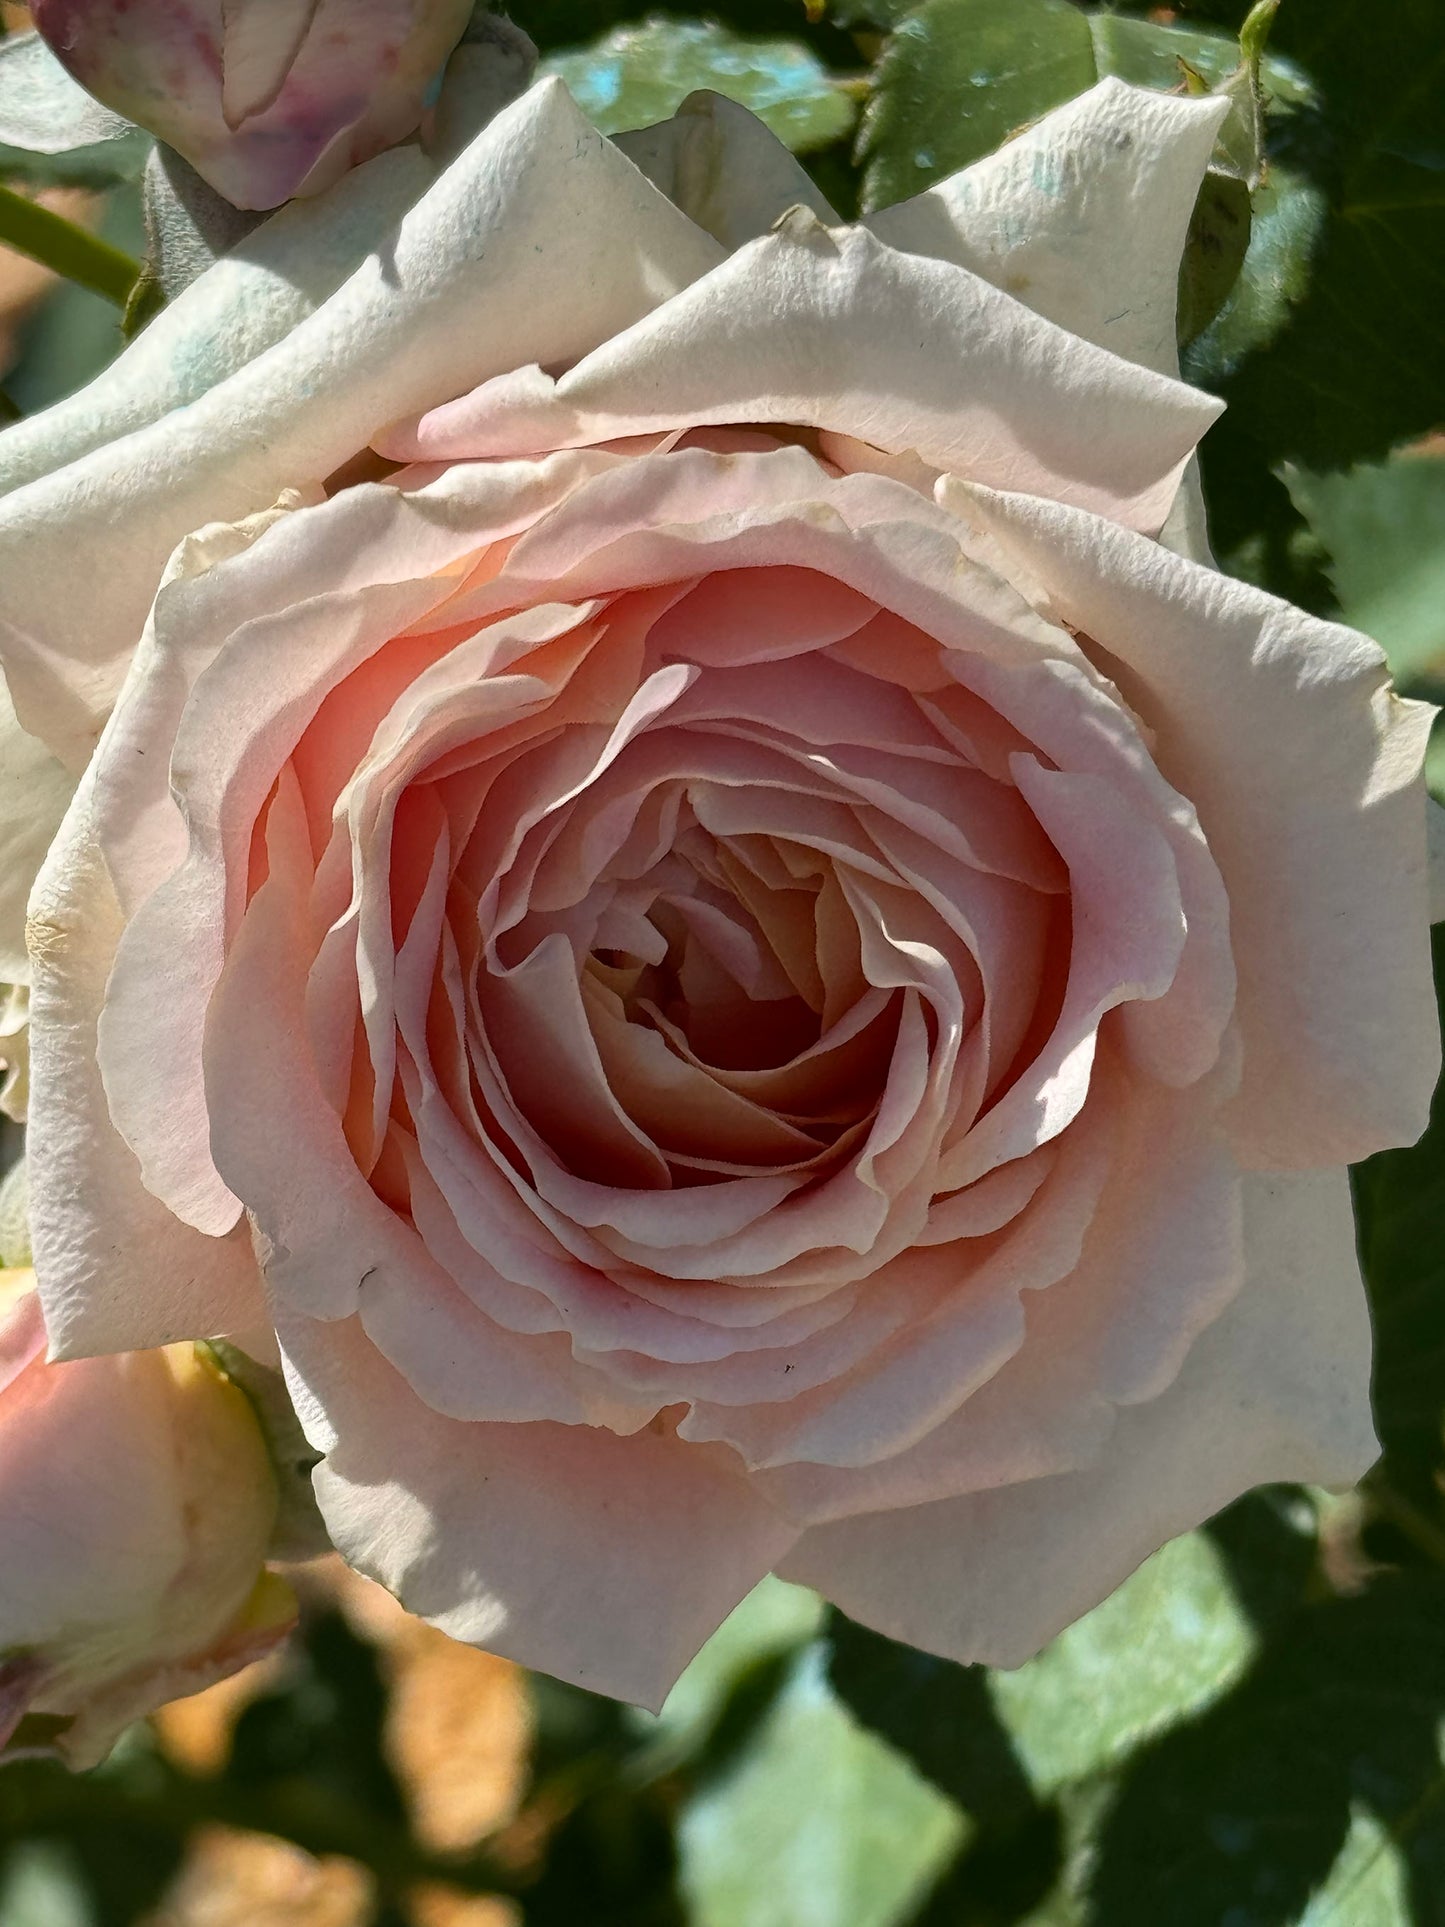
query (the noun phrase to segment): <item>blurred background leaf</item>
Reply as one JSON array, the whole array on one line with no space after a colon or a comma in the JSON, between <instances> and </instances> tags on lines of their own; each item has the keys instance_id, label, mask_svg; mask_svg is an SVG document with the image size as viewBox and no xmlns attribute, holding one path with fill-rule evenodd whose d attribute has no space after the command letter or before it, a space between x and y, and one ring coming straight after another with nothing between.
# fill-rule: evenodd
<instances>
[{"instance_id":1,"label":"blurred background leaf","mask_svg":"<svg viewBox=\"0 0 1445 1927\"><path fill-rule=\"evenodd\" d=\"M1401 685L1445 684L1445 451L1411 451L1379 464L1362 464L1344 471L1320 473L1291 465L1282 472L1292 499L1327 552L1326 570L1343 619L1379 640Z\"/></svg>"},{"instance_id":2,"label":"blurred background leaf","mask_svg":"<svg viewBox=\"0 0 1445 1927\"><path fill-rule=\"evenodd\" d=\"M744 1751L707 1779L686 1809L679 1825L682 1886L696 1927L883 1927L902 1919L955 1852L963 1831L960 1816L897 1752L857 1725L828 1687L826 1649L815 1642L795 1658L778 1695Z\"/></svg>"},{"instance_id":3,"label":"blurred background leaf","mask_svg":"<svg viewBox=\"0 0 1445 1927\"><path fill-rule=\"evenodd\" d=\"M795 152L823 148L849 134L856 118L856 104L809 49L796 40L744 38L711 21L690 21L654 16L639 25L618 28L583 47L547 55L541 71L559 75L597 126L607 134L647 125L670 116L694 89L711 89L749 107Z\"/></svg>"}]
</instances>

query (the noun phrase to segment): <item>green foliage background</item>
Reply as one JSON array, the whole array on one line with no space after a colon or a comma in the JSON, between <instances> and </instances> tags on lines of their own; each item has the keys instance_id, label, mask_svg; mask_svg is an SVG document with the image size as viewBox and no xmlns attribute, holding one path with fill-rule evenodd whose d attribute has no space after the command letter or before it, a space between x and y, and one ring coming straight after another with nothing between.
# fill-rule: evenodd
<instances>
[{"instance_id":1,"label":"green foliage background","mask_svg":"<svg viewBox=\"0 0 1445 1927\"><path fill-rule=\"evenodd\" d=\"M417 1880L512 1895L530 1927L891 1927L1431 1927L1445 1918L1445 1104L1419 1147L1374 1158L1356 1173L1360 1245L1376 1319L1380 1465L1355 1495L1266 1489L1155 1556L1118 1594L1014 1675L960 1668L892 1644L775 1581L760 1589L702 1654L657 1721L538 1678L530 1782L521 1820L482 1852L446 1861L419 1849L380 1744L386 1694L374 1652L332 1612L313 1615L284 1680L245 1712L224 1774L204 1781L183 1774L139 1729L90 1777L28 1764L0 1771L0 1922L5 1927L103 1927L140 1920L166 1890L192 1828L216 1818L359 1859L377 1876L377 1922L405 1922ZM1230 403L1202 458L1213 533L1223 567L1378 635L1407 691L1445 696L1445 9L1440 0L1283 0L1268 43L1268 161L1233 284L1186 288L1185 373ZM650 15L623 0L516 0L515 16L608 131L661 117L695 86L714 86L761 111L846 215L915 193L1109 72L1168 89L1189 69L1215 82L1236 63L1240 0L1089 8L1059 0L721 0L702 15ZM9 390L25 411L84 380L119 344L114 311L74 287L49 305ZM122 248L138 246L133 199L116 190L106 232ZM1437 981L1445 988L1445 926L1437 930Z\"/></svg>"}]
</instances>

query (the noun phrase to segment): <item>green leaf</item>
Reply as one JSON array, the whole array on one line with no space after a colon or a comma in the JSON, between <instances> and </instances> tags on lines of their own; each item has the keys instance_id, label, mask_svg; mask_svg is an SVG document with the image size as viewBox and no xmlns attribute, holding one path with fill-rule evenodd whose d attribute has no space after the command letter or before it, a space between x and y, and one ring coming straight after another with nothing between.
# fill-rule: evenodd
<instances>
[{"instance_id":1,"label":"green leaf","mask_svg":"<svg viewBox=\"0 0 1445 1927\"><path fill-rule=\"evenodd\" d=\"M1414 1917L1409 1901L1406 1861L1386 1828L1362 1805L1354 1808L1345 1842L1327 1879L1301 1915L1299 1927L1407 1927Z\"/></svg>"},{"instance_id":2,"label":"green leaf","mask_svg":"<svg viewBox=\"0 0 1445 1927\"><path fill-rule=\"evenodd\" d=\"M1330 210L1303 300L1269 354L1251 358L1224 390L1232 408L1246 412L1268 462L1286 458L1320 471L1371 459L1445 422L1445 357L1440 352L1439 317L1445 302L1445 43L1438 0L1394 0L1386 11L1362 9L1352 0L1313 0L1281 9L1276 38L1310 73L1322 100L1321 112L1292 115L1278 128L1280 165L1307 173Z\"/></svg>"},{"instance_id":3,"label":"green leaf","mask_svg":"<svg viewBox=\"0 0 1445 1927\"><path fill-rule=\"evenodd\" d=\"M1246 1670L1257 1649L1256 1632L1236 1597L1224 1559L1205 1534L1195 1532L1174 1541L1150 1558L1109 1598L1018 1671L991 1674L990 1694L1027 1775L1037 1793L1048 1793L1114 1765L1151 1736L1214 1699Z\"/></svg>"},{"instance_id":4,"label":"green leaf","mask_svg":"<svg viewBox=\"0 0 1445 1927\"><path fill-rule=\"evenodd\" d=\"M1421 678L1445 679L1445 456L1410 455L1329 475L1291 467L1284 476L1292 498L1328 550L1327 570L1345 620L1376 638L1385 649L1395 679L1405 685Z\"/></svg>"},{"instance_id":5,"label":"green leaf","mask_svg":"<svg viewBox=\"0 0 1445 1927\"><path fill-rule=\"evenodd\" d=\"M1000 1715L986 1668L960 1665L914 1649L856 1623L835 1610L830 1621L828 1648L829 1675L835 1692L864 1726L883 1737L977 1823L990 1827L1012 1824L1035 1808L1035 1794Z\"/></svg>"},{"instance_id":6,"label":"green leaf","mask_svg":"<svg viewBox=\"0 0 1445 1927\"><path fill-rule=\"evenodd\" d=\"M1382 1468L1385 1484L1438 1528L1445 1524L1439 1481L1445 1472L1445 1236L1445 1080L1441 1080L1426 1135L1413 1147L1382 1152L1355 1169L1355 1194L1360 1254L1371 1304L1376 1340L1374 1399L1377 1426L1385 1452ZM1445 926L1432 930L1437 994L1445 1008ZM1422 1048L1433 1047L1433 1039L1421 1039Z\"/></svg>"},{"instance_id":7,"label":"green leaf","mask_svg":"<svg viewBox=\"0 0 1445 1927\"><path fill-rule=\"evenodd\" d=\"M681 1883L693 1927L884 1927L905 1919L957 1850L964 1827L956 1809L881 1741L858 1726L828 1688L823 1648L817 1643L800 1654L782 1692L746 1747L693 1797L680 1820Z\"/></svg>"},{"instance_id":8,"label":"green leaf","mask_svg":"<svg viewBox=\"0 0 1445 1927\"><path fill-rule=\"evenodd\" d=\"M982 1825L1012 1821L1065 1785L1110 1769L1147 1738L1217 1697L1246 1671L1258 1647L1257 1632L1239 1597L1227 1556L1205 1533L1178 1538L1147 1561L1115 1594L1015 1672L992 1672L933 1659L837 1617L832 1636L833 1685L860 1719L889 1740ZM1314 1521L1306 1505L1302 1530L1311 1535Z\"/></svg>"},{"instance_id":9,"label":"green leaf","mask_svg":"<svg viewBox=\"0 0 1445 1927\"><path fill-rule=\"evenodd\" d=\"M1116 1927L1220 1927L1223 1922L1279 1927L1306 1919L1315 1927L1331 1920L1322 1896L1333 1877L1340 1900L1332 1927L1354 1927L1365 1915L1350 1898L1349 1878L1362 1878L1361 1816L1396 1842L1406 1865L1414 1920L1437 1920L1444 1839L1439 1725L1445 1710L1445 1578L1436 1572L1381 1578L1358 1597L1329 1599L1290 1618L1236 1689L1132 1755L1119 1774L1118 1789L1092 1844L1092 1869L1086 1875L1090 1920Z\"/></svg>"},{"instance_id":10,"label":"green leaf","mask_svg":"<svg viewBox=\"0 0 1445 1927\"><path fill-rule=\"evenodd\" d=\"M813 1638L820 1626L824 1608L816 1594L769 1575L744 1599L718 1628L677 1681L655 1721L646 1714L634 1714L635 1720L677 1744L686 1744L700 1735L715 1721L732 1686L743 1673L768 1656L789 1652Z\"/></svg>"},{"instance_id":11,"label":"green leaf","mask_svg":"<svg viewBox=\"0 0 1445 1927\"><path fill-rule=\"evenodd\" d=\"M1310 268L1326 217L1325 195L1304 173L1274 160L1252 196L1248 245L1239 273L1206 327L1196 330L1181 310L1182 367L1185 378L1203 386L1216 387L1248 354L1265 346L1277 336L1308 289ZM1197 243L1186 251L1186 263L1198 259Z\"/></svg>"},{"instance_id":12,"label":"green leaf","mask_svg":"<svg viewBox=\"0 0 1445 1927\"><path fill-rule=\"evenodd\" d=\"M22 1842L7 1856L0 1871L0 1919L9 1927L95 1927L95 1913L73 1855L59 1844L48 1842Z\"/></svg>"},{"instance_id":13,"label":"green leaf","mask_svg":"<svg viewBox=\"0 0 1445 1927\"><path fill-rule=\"evenodd\" d=\"M584 47L554 54L542 62L540 72L559 75L597 126L608 134L648 125L672 114L689 92L709 88L751 108L792 150L802 152L828 146L851 131L857 113L854 103L808 48L793 39L747 39L710 22L673 20L658 16L636 26L621 27Z\"/></svg>"}]
</instances>

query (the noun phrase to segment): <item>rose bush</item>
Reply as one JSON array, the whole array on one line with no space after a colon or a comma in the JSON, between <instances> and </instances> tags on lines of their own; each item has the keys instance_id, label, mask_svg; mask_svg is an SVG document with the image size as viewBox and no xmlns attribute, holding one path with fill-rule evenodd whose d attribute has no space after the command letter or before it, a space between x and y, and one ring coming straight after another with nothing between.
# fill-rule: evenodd
<instances>
[{"instance_id":1,"label":"rose bush","mask_svg":"<svg viewBox=\"0 0 1445 1927\"><path fill-rule=\"evenodd\" d=\"M277 1514L277 1490L260 1428L246 1397L192 1346L57 1364L47 1362L45 1328L28 1269L0 1270L0 1534L6 1549L6 1582L0 1597L0 1756L49 1752L80 1768L101 1760L124 1725L171 1699L199 1690L275 1648L294 1624L295 1603L288 1586L263 1566Z\"/></svg>"},{"instance_id":2,"label":"rose bush","mask_svg":"<svg viewBox=\"0 0 1445 1927\"><path fill-rule=\"evenodd\" d=\"M106 105L155 133L184 155L209 184L239 208L266 209L330 186L343 172L416 132L430 88L466 27L473 0L35 0L30 10L37 30L83 87Z\"/></svg>"},{"instance_id":3,"label":"rose bush","mask_svg":"<svg viewBox=\"0 0 1445 1927\"><path fill-rule=\"evenodd\" d=\"M203 277L75 410L16 432L17 488L0 506L4 664L25 726L84 776L32 898L32 1175L38 1274L62 1356L271 1323L320 1466L316 1491L342 1553L444 1629L607 1692L655 1703L703 1637L768 1568L811 1583L872 1626L962 1660L1019 1661L1162 1541L1261 1479L1350 1480L1371 1460L1368 1332L1344 1164L1422 1129L1434 1074L1420 765L1430 711L1395 698L1375 646L1184 557L1190 454L1218 406L1174 379L1174 292L1183 234L1222 109L1107 83L919 199L847 228L750 117L707 100L619 147L598 139L554 82L507 108L352 277L178 408L173 350L234 284Z\"/></svg>"}]
</instances>

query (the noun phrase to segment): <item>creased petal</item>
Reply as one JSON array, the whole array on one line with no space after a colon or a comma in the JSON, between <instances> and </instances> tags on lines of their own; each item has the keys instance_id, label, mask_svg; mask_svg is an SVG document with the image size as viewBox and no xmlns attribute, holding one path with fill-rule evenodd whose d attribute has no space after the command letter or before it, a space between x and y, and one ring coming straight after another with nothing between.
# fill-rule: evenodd
<instances>
[{"instance_id":1,"label":"creased petal","mask_svg":"<svg viewBox=\"0 0 1445 1927\"><path fill-rule=\"evenodd\" d=\"M183 1225L144 1189L134 1156L111 1124L96 1058L96 1026L122 918L94 838L89 778L72 805L34 890L29 931L33 977L31 1012L32 1091L29 1114L30 1220L37 1278L55 1358L156 1347L183 1338L239 1333L264 1322L259 1273L244 1226L224 1238L208 1238ZM184 972L187 960L178 954L173 968Z\"/></svg>"},{"instance_id":2,"label":"creased petal","mask_svg":"<svg viewBox=\"0 0 1445 1927\"><path fill-rule=\"evenodd\" d=\"M360 451L388 422L524 361L566 362L592 348L716 263L720 250L587 123L560 82L545 82L499 115L338 291L285 337L190 403L0 500L0 572L6 584L0 648L21 715L65 759L82 764L116 693L167 555L189 529L268 506L284 487L318 483ZM90 561L84 572L71 565L81 549Z\"/></svg>"},{"instance_id":3,"label":"creased petal","mask_svg":"<svg viewBox=\"0 0 1445 1927\"><path fill-rule=\"evenodd\" d=\"M1149 1403L1124 1409L1096 1464L1086 1470L899 1511L869 1515L809 1531L779 1569L785 1577L817 1587L855 1618L901 1640L965 1663L1016 1666L1102 1598L1164 1540L1197 1524L1249 1487L1274 1480L1350 1484L1368 1468L1377 1451L1369 1413L1369 1321L1355 1257L1349 1186L1344 1172L1249 1177L1246 1181L1246 1243L1250 1276L1235 1303L1197 1342L1173 1386Z\"/></svg>"},{"instance_id":4,"label":"creased petal","mask_svg":"<svg viewBox=\"0 0 1445 1927\"><path fill-rule=\"evenodd\" d=\"M1351 1161L1387 1146L1414 1143L1425 1127L1439 1063L1427 925L1427 878L1422 761L1433 708L1396 697L1379 647L1352 630L1318 620L1245 583L1185 561L1118 528L1058 505L947 483L945 497L979 533L978 553L1025 588L1048 614L1082 632L1083 644L1153 731L1155 760L1168 782L1190 799L1226 886L1244 1064L1233 1120L1240 1156L1261 1166L1296 1168Z\"/></svg>"},{"instance_id":5,"label":"creased petal","mask_svg":"<svg viewBox=\"0 0 1445 1927\"><path fill-rule=\"evenodd\" d=\"M532 368L389 432L378 445L400 459L515 454L709 423L775 422L813 424L987 483L1074 502L1143 529L1158 529L1173 501L1183 463L1220 408L1215 400L1079 341L963 268L888 248L860 228L830 230L801 210L586 357L554 383Z\"/></svg>"},{"instance_id":6,"label":"creased petal","mask_svg":"<svg viewBox=\"0 0 1445 1927\"><path fill-rule=\"evenodd\" d=\"M406 1606L450 1634L582 1686L656 1708L694 1651L791 1544L795 1531L751 1493L736 1458L721 1448L691 1447L654 1428L624 1438L600 1429L545 1424L468 1424L444 1418L424 1406L350 1323L325 1328L294 1320L281 1326L286 1353L338 1441L314 1476L318 1498L332 1539L350 1563L387 1586Z\"/></svg>"},{"instance_id":7,"label":"creased petal","mask_svg":"<svg viewBox=\"0 0 1445 1927\"><path fill-rule=\"evenodd\" d=\"M1176 307L1179 264L1197 192L1228 104L1218 97L1179 98L1109 78L1052 112L991 154L919 195L868 216L864 224L890 245L963 265L1075 334L1163 374L1177 374Z\"/></svg>"}]
</instances>

